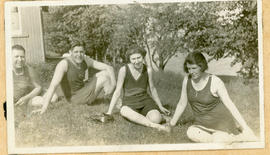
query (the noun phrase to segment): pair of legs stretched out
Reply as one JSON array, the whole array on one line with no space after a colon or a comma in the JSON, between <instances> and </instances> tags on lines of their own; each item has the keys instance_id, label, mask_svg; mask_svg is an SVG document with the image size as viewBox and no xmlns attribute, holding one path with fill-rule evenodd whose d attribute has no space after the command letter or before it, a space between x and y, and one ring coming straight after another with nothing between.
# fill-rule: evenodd
<instances>
[{"instance_id":1,"label":"pair of legs stretched out","mask_svg":"<svg viewBox=\"0 0 270 155\"><path fill-rule=\"evenodd\" d=\"M72 103L79 104L91 104L96 98L103 89L104 91L104 95L108 94L107 91L107 90L111 89L112 86L110 80L109 73L105 71L100 71L94 75L92 79L91 79L87 82L86 83L84 87L80 89L71 96L64 96L68 99L67 101ZM32 99L29 103L32 106L42 106L43 104L43 98L48 94L46 93L42 96L37 96ZM55 93L52 98L51 100L51 104L52 103L56 102L58 97L58 93Z\"/></svg>"},{"instance_id":2,"label":"pair of legs stretched out","mask_svg":"<svg viewBox=\"0 0 270 155\"><path fill-rule=\"evenodd\" d=\"M131 121L144 126L156 128L159 130L165 131L169 132L170 130L168 127L160 124L164 119L158 109L158 107L151 98L148 97L143 101L141 103L137 103L141 105L140 106L139 108L135 106L129 105L123 105L120 110L120 114L124 117ZM112 86L110 82L110 80L109 73L105 71L101 71L96 74L94 78L90 82L86 84L86 86L80 90L71 98L71 102L81 103L83 102L89 104L93 103L92 102L103 89L106 95L107 90L111 88ZM93 93L90 92L94 89Z\"/></svg>"},{"instance_id":3,"label":"pair of legs stretched out","mask_svg":"<svg viewBox=\"0 0 270 155\"><path fill-rule=\"evenodd\" d=\"M244 133L234 134L218 130L216 130L208 128L198 125L193 125L189 127L187 131L187 135L189 139L195 142L204 143L208 143L217 142L226 143L241 142L254 141L258 141L258 139L257 137L253 135L252 131L250 131L250 134L242 134Z\"/></svg>"},{"instance_id":4,"label":"pair of legs stretched out","mask_svg":"<svg viewBox=\"0 0 270 155\"><path fill-rule=\"evenodd\" d=\"M146 105L144 108L136 110L137 109L132 109L131 107L127 106L122 106L121 111L120 109L120 114L124 117L131 121L136 123L142 125L149 127L155 128L161 131L163 131L170 132L170 128L167 126L159 124L164 120L162 119L164 119L159 111L154 106L150 104L151 105Z\"/></svg>"},{"instance_id":5,"label":"pair of legs stretched out","mask_svg":"<svg viewBox=\"0 0 270 155\"><path fill-rule=\"evenodd\" d=\"M107 71L101 71L97 73L87 82L86 82L85 86L77 91L71 96L70 101L71 103L82 104L88 104L90 105L97 97L101 92L103 89L103 95L107 95L109 94L108 92L110 88L111 90L113 86L111 84L109 74Z\"/></svg>"}]
</instances>

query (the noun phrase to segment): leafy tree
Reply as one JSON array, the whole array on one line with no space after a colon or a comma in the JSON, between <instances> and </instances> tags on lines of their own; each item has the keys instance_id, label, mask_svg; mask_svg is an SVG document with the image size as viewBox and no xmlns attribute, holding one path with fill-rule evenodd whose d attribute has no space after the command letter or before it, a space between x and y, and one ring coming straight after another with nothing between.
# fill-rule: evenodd
<instances>
[{"instance_id":1,"label":"leafy tree","mask_svg":"<svg viewBox=\"0 0 270 155\"><path fill-rule=\"evenodd\" d=\"M126 62L125 52L132 44L136 44L146 49L149 57L148 62L157 70L163 70L170 59L178 53L183 53L197 51L206 53L213 59L218 59L226 57L234 57L232 64L241 63L242 67L239 72L243 77L248 78L258 77L258 66L257 13L257 8L256 1L231 1L229 2L207 2L148 4L108 5L74 6L49 7L46 19L48 25L45 25L45 44L46 50L58 53L64 53L68 51L69 47L69 42L75 39L84 40L86 43L87 54L99 60L111 62L115 65L119 63Z\"/></svg>"},{"instance_id":2,"label":"leafy tree","mask_svg":"<svg viewBox=\"0 0 270 155\"><path fill-rule=\"evenodd\" d=\"M255 1L241 1L227 7L227 11L228 10L232 12L225 21L224 27L226 34L223 40L224 44L220 47L224 49L224 51L222 54L221 52L213 53L218 60L221 56L228 57L234 57L232 64L233 65L237 63L241 63L242 67L239 73L245 78L258 78L258 74L259 70L258 65L258 34L257 11L257 5Z\"/></svg>"},{"instance_id":3,"label":"leafy tree","mask_svg":"<svg viewBox=\"0 0 270 155\"><path fill-rule=\"evenodd\" d=\"M109 36L112 30L109 25L104 24L106 19L105 12L106 14L106 8L103 6L74 6L72 7L69 6L65 7L51 7L49 10L51 17L50 21L52 25L47 27L45 35L45 41L47 41L47 50L62 54L67 52L70 48L68 44L74 40L81 40L85 42L86 46L87 54L97 59L102 60L103 56L106 52L109 42Z\"/></svg>"}]
</instances>

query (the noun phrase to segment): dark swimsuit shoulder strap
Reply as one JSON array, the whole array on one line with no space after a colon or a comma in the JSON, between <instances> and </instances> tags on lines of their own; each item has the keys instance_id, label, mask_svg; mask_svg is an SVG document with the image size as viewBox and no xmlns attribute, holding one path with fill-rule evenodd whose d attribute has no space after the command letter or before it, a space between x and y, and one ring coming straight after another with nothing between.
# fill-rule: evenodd
<instances>
[{"instance_id":1,"label":"dark swimsuit shoulder strap","mask_svg":"<svg viewBox=\"0 0 270 155\"><path fill-rule=\"evenodd\" d=\"M191 74L188 74L187 85L190 84L191 84Z\"/></svg>"},{"instance_id":2,"label":"dark swimsuit shoulder strap","mask_svg":"<svg viewBox=\"0 0 270 155\"><path fill-rule=\"evenodd\" d=\"M147 72L148 75L147 68L147 67L144 63L143 65L143 69L142 73Z\"/></svg>"},{"instance_id":3,"label":"dark swimsuit shoulder strap","mask_svg":"<svg viewBox=\"0 0 270 155\"><path fill-rule=\"evenodd\" d=\"M127 77L128 73L130 73L131 72L129 67L127 63L125 66L126 75Z\"/></svg>"},{"instance_id":4,"label":"dark swimsuit shoulder strap","mask_svg":"<svg viewBox=\"0 0 270 155\"><path fill-rule=\"evenodd\" d=\"M70 59L68 57L62 60L67 62L67 71L69 67L69 63L72 63Z\"/></svg>"},{"instance_id":5,"label":"dark swimsuit shoulder strap","mask_svg":"<svg viewBox=\"0 0 270 155\"><path fill-rule=\"evenodd\" d=\"M192 79L191 78L191 74L188 74L188 80Z\"/></svg>"},{"instance_id":6,"label":"dark swimsuit shoulder strap","mask_svg":"<svg viewBox=\"0 0 270 155\"><path fill-rule=\"evenodd\" d=\"M210 74L209 73L209 77L207 85L210 85L208 86L210 91L211 88L212 82L212 76L214 75Z\"/></svg>"},{"instance_id":7,"label":"dark swimsuit shoulder strap","mask_svg":"<svg viewBox=\"0 0 270 155\"><path fill-rule=\"evenodd\" d=\"M123 66L125 69L125 74L124 83L125 83L127 78L130 78L128 77L129 75L128 71L129 72L128 64L127 64Z\"/></svg>"}]
</instances>

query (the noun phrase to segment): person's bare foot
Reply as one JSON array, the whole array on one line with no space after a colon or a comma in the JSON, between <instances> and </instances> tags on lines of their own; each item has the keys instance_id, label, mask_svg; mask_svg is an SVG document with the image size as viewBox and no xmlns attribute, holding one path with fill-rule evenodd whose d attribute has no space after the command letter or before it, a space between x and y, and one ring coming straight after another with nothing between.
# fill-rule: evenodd
<instances>
[{"instance_id":1,"label":"person's bare foot","mask_svg":"<svg viewBox=\"0 0 270 155\"><path fill-rule=\"evenodd\" d=\"M157 124L159 125L155 127L160 131L164 131L169 133L170 131L171 133L171 129L170 125L167 124L163 125Z\"/></svg>"},{"instance_id":2,"label":"person's bare foot","mask_svg":"<svg viewBox=\"0 0 270 155\"><path fill-rule=\"evenodd\" d=\"M233 143L235 136L235 135L227 133L227 132L218 131L216 132L215 132L211 135L213 135L213 142L220 143L225 143L229 144Z\"/></svg>"},{"instance_id":3,"label":"person's bare foot","mask_svg":"<svg viewBox=\"0 0 270 155\"><path fill-rule=\"evenodd\" d=\"M254 142L259 141L259 138L257 136L250 134L248 134L250 135L241 133L237 135L235 135L234 140L236 142Z\"/></svg>"}]
</instances>

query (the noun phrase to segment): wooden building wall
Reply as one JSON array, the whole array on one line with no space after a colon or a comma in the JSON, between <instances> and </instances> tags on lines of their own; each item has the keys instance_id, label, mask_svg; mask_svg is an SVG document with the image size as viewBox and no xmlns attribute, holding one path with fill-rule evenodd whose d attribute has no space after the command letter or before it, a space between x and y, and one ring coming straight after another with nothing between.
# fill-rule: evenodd
<instances>
[{"instance_id":1,"label":"wooden building wall","mask_svg":"<svg viewBox=\"0 0 270 155\"><path fill-rule=\"evenodd\" d=\"M12 38L12 44L19 44L23 46L26 50L26 62L29 63L38 63L43 62L45 61L45 57L43 39L42 23L41 12L41 8L39 7L22 7L18 8L19 12L21 28L21 34L13 35Z\"/></svg>"}]
</instances>

